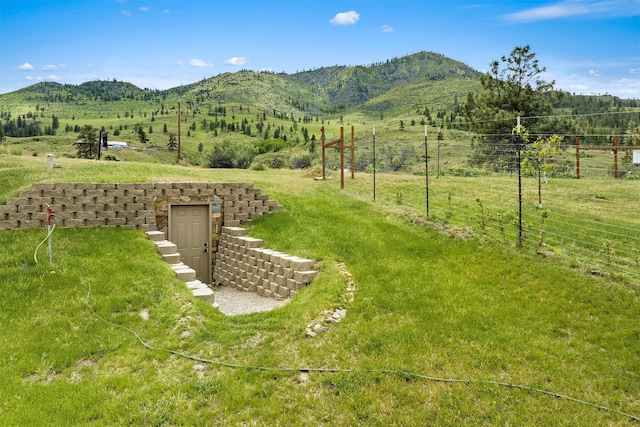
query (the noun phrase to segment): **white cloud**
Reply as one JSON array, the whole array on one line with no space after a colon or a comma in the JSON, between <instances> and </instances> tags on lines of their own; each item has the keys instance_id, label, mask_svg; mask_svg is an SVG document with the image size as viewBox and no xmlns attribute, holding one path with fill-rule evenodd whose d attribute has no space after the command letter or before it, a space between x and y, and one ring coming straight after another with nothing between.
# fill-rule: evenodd
<instances>
[{"instance_id":1,"label":"white cloud","mask_svg":"<svg viewBox=\"0 0 640 427\"><path fill-rule=\"evenodd\" d=\"M27 76L25 76L25 80L30 81L34 80L33 79L33 77L29 75Z\"/></svg>"},{"instance_id":2,"label":"white cloud","mask_svg":"<svg viewBox=\"0 0 640 427\"><path fill-rule=\"evenodd\" d=\"M358 13L354 11L350 11L348 12L344 12L336 14L330 21L331 24L344 26L347 25L352 25L356 24L360 17Z\"/></svg>"},{"instance_id":3,"label":"white cloud","mask_svg":"<svg viewBox=\"0 0 640 427\"><path fill-rule=\"evenodd\" d=\"M381 29L382 32L389 33L394 32L394 29L390 26L385 24L385 25L382 26Z\"/></svg>"},{"instance_id":4,"label":"white cloud","mask_svg":"<svg viewBox=\"0 0 640 427\"><path fill-rule=\"evenodd\" d=\"M233 57L223 62L228 65L233 65L237 66L244 65L248 63L248 61L246 58L242 57Z\"/></svg>"},{"instance_id":5,"label":"white cloud","mask_svg":"<svg viewBox=\"0 0 640 427\"><path fill-rule=\"evenodd\" d=\"M150 7L146 6L142 6L138 9L142 12L148 12L150 11Z\"/></svg>"},{"instance_id":6,"label":"white cloud","mask_svg":"<svg viewBox=\"0 0 640 427\"><path fill-rule=\"evenodd\" d=\"M165 14L169 14L170 13L169 9L164 9L163 12Z\"/></svg>"},{"instance_id":7,"label":"white cloud","mask_svg":"<svg viewBox=\"0 0 640 427\"><path fill-rule=\"evenodd\" d=\"M49 76L39 77L36 79L39 81L59 81L63 79L59 76L55 75L47 75Z\"/></svg>"},{"instance_id":8,"label":"white cloud","mask_svg":"<svg viewBox=\"0 0 640 427\"><path fill-rule=\"evenodd\" d=\"M181 66L185 65L184 64L184 61L180 60L177 60L176 63L176 65Z\"/></svg>"},{"instance_id":9,"label":"white cloud","mask_svg":"<svg viewBox=\"0 0 640 427\"><path fill-rule=\"evenodd\" d=\"M29 63L27 62L25 62L25 63L17 67L12 67L12 70L17 71L31 71L35 69L35 67Z\"/></svg>"},{"instance_id":10,"label":"white cloud","mask_svg":"<svg viewBox=\"0 0 640 427\"><path fill-rule=\"evenodd\" d=\"M50 64L42 67L42 70L46 71L50 71L61 70L65 69L67 67L63 64Z\"/></svg>"},{"instance_id":11,"label":"white cloud","mask_svg":"<svg viewBox=\"0 0 640 427\"><path fill-rule=\"evenodd\" d=\"M564 0L549 5L537 7L506 15L505 18L510 21L533 21L557 19L576 16L597 15L601 17L622 16L636 16L640 15L640 1L636 0Z\"/></svg>"},{"instance_id":12,"label":"white cloud","mask_svg":"<svg viewBox=\"0 0 640 427\"><path fill-rule=\"evenodd\" d=\"M590 76L595 77L601 77L603 74L595 70L591 69L590 69L588 73Z\"/></svg>"},{"instance_id":13,"label":"white cloud","mask_svg":"<svg viewBox=\"0 0 640 427\"><path fill-rule=\"evenodd\" d=\"M632 68L628 70L629 75L630 74L633 74L640 73L640 68Z\"/></svg>"},{"instance_id":14,"label":"white cloud","mask_svg":"<svg viewBox=\"0 0 640 427\"><path fill-rule=\"evenodd\" d=\"M122 15L126 16L130 16L131 14L131 12L126 10L122 10L121 13Z\"/></svg>"},{"instance_id":15,"label":"white cloud","mask_svg":"<svg viewBox=\"0 0 640 427\"><path fill-rule=\"evenodd\" d=\"M193 67L204 68L213 66L213 64L200 59L195 59L195 58L188 61L189 65Z\"/></svg>"}]
</instances>

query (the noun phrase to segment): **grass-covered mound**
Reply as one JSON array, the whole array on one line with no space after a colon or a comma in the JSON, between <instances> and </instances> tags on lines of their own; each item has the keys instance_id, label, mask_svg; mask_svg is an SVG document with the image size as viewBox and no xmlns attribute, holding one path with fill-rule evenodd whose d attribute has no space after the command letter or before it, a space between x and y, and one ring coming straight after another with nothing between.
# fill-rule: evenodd
<instances>
[{"instance_id":1,"label":"grass-covered mound","mask_svg":"<svg viewBox=\"0 0 640 427\"><path fill-rule=\"evenodd\" d=\"M210 306L193 298L162 261L142 231L118 229L56 229L53 234L54 262L50 265L42 248L36 265L32 255L46 230L2 231L0 239L0 425L144 424L149 425L287 425L320 424L355 425L497 424L528 425L632 425L632 418L616 411L639 415L640 357L638 291L623 282L589 277L519 250L447 236L339 189L339 182L320 182L268 171L239 176L237 171L224 172L154 166L101 165L77 162L43 179L98 180L184 179L256 181L256 186L285 206L284 211L259 218L249 225L252 236L263 238L271 248L319 260L320 276L288 305L272 312L227 318ZM337 305L347 307L347 317L313 338L306 337L306 325ZM346 298L347 279L337 266L343 261L356 285L353 303ZM197 358L193 359L145 347L131 331L152 347L177 351ZM571 398L557 398L536 390L545 390ZM608 408L601 411L587 402Z\"/></svg>"}]
</instances>

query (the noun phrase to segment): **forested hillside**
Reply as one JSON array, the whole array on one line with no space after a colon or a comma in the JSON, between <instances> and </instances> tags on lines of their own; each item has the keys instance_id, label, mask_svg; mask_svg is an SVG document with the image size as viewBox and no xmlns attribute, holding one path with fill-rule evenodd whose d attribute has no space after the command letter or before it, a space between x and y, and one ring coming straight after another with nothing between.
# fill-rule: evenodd
<instances>
[{"instance_id":1,"label":"forested hillside","mask_svg":"<svg viewBox=\"0 0 640 427\"><path fill-rule=\"evenodd\" d=\"M98 129L107 132L110 139L121 140L142 151L119 153L121 159L172 162L181 136L181 160L193 164L219 165L210 159L215 151L224 158L224 164L248 165L256 154L268 167L282 167L292 163L303 168L317 162L322 128L329 138L336 138L343 126L355 125L360 137L369 134L371 125L385 130L384 138L395 145L384 148L390 170L400 170L421 162L416 152L424 124L447 132L446 139L454 140L467 150L471 149L474 134L483 132L467 113L469 94L482 93L481 73L459 62L436 53L421 52L366 66L331 66L289 74L245 70L213 76L194 83L165 90L154 90L115 80L91 81L77 85L42 82L12 93L0 95L0 137L34 153L46 150L70 156L87 154L73 151L75 141L95 138ZM627 100L612 96L584 96L555 91L558 96L537 126L540 133L569 135L578 133L594 135L586 144L608 143L609 135L623 135L636 130L640 121L638 110L638 100ZM358 155L357 168L368 168L371 154L365 146ZM509 131L515 120L513 113L503 125Z\"/></svg>"}]
</instances>

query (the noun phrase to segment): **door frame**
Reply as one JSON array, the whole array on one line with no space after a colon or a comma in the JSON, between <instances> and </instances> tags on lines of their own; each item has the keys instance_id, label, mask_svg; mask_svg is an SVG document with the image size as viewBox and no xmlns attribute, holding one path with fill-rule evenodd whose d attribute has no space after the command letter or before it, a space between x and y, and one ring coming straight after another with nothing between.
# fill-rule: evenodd
<instances>
[{"instance_id":1,"label":"door frame","mask_svg":"<svg viewBox=\"0 0 640 427\"><path fill-rule=\"evenodd\" d=\"M172 241L172 215L173 207L198 206L207 206L207 216L206 227L207 239L206 241L208 249L207 254L207 272L201 276L207 278L206 283L208 286L212 281L212 235L211 237L212 229L212 204L208 201L199 202L195 201L191 202L169 202L168 205L167 230L168 241Z\"/></svg>"}]
</instances>

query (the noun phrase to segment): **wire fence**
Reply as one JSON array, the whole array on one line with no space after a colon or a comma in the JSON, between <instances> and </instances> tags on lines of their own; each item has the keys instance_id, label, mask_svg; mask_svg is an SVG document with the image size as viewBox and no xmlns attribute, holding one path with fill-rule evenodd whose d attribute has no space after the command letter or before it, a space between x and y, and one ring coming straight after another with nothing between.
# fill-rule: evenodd
<instances>
[{"instance_id":1,"label":"wire fence","mask_svg":"<svg viewBox=\"0 0 640 427\"><path fill-rule=\"evenodd\" d=\"M522 145L515 143L502 145L500 149L483 151L480 160L474 158L470 144L449 143L445 138L428 143L428 162L424 161L425 147L414 149L414 155L421 158L413 167L414 176L405 181L391 174L379 174L373 184L377 191L377 202L410 206L454 232L469 234L523 248L593 275L613 277L640 286L640 210L637 205L640 192L640 165L633 162L633 150L614 148L612 136L604 146L600 135L596 145L595 137L581 135L563 136L560 153L553 159L553 166L538 174L536 169L521 170L522 158L517 155ZM376 153L384 166L384 149L398 143L378 139ZM370 157L374 153L371 144L360 141L360 153ZM371 172L371 163L360 161L361 169ZM581 147L598 148L584 151Z\"/></svg>"}]
</instances>

